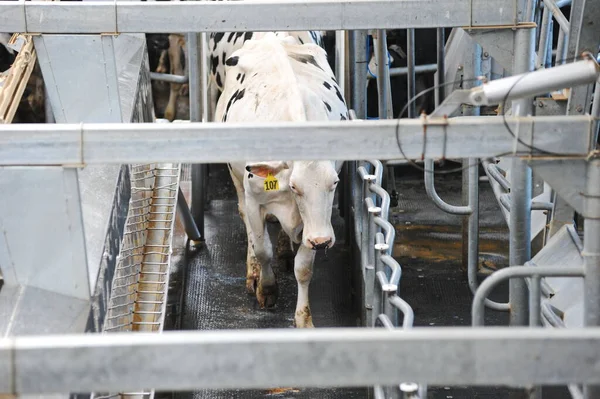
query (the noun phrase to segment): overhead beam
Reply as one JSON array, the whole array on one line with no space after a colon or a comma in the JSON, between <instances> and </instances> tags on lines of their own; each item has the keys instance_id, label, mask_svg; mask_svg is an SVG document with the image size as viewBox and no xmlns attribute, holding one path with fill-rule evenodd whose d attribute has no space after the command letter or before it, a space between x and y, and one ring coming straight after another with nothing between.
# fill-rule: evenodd
<instances>
[{"instance_id":1,"label":"overhead beam","mask_svg":"<svg viewBox=\"0 0 600 399\"><path fill-rule=\"evenodd\" d=\"M590 150L590 135L593 118L587 116L509 117L506 122L513 134L506 127L502 117L481 117L431 118L426 121L414 119L347 122L262 123L258 124L215 123L149 124L140 123L122 124L25 124L0 126L0 165L50 165L79 166L87 164L112 164L161 162L210 163L239 161L296 160L398 159L403 157L396 136L397 132L403 154L409 159L434 158L484 158L515 153L529 156L533 151L515 140L514 134L518 133L520 141L545 151L570 156L587 156Z\"/></svg>"},{"instance_id":2,"label":"overhead beam","mask_svg":"<svg viewBox=\"0 0 600 399\"><path fill-rule=\"evenodd\" d=\"M321 0L280 2L264 0L250 0L231 2L136 2L119 0L113 1L57 2L35 1L0 1L0 24L6 32L55 33L123 33L200 32L294 30L342 30L375 28L392 29L474 26L512 26L517 19L515 5L513 0L419 0Z\"/></svg>"}]
</instances>

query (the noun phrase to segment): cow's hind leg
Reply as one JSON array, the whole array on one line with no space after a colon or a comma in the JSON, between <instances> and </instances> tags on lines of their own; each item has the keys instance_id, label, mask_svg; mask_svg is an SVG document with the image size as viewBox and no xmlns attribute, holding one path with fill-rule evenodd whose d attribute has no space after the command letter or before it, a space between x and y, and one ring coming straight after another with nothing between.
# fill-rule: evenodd
<instances>
[{"instance_id":1,"label":"cow's hind leg","mask_svg":"<svg viewBox=\"0 0 600 399\"><path fill-rule=\"evenodd\" d=\"M229 167L230 174L235 187L238 198L238 210L246 228L247 238L247 257L246 264L247 268L246 275L246 289L249 294L255 294L255 286L257 285L260 274L260 265L254 253L251 230L246 211L245 196L243 185Z\"/></svg>"},{"instance_id":2,"label":"cow's hind leg","mask_svg":"<svg viewBox=\"0 0 600 399\"><path fill-rule=\"evenodd\" d=\"M279 260L284 262L288 270L290 270L293 263L294 255L293 247L291 240L289 236L284 229L281 229L278 234L278 237L276 250L277 256Z\"/></svg>"},{"instance_id":3,"label":"cow's hind leg","mask_svg":"<svg viewBox=\"0 0 600 399\"><path fill-rule=\"evenodd\" d=\"M313 271L313 265L316 252L301 244L294 260L294 271L298 286L297 304L294 319L294 325L298 328L314 328L309 302L309 287Z\"/></svg>"}]
</instances>

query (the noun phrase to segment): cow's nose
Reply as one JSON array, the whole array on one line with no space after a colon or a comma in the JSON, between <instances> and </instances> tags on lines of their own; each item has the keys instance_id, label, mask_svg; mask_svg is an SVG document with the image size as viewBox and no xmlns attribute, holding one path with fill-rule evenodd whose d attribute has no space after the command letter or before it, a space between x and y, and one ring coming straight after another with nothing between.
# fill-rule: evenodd
<instances>
[{"instance_id":1,"label":"cow's nose","mask_svg":"<svg viewBox=\"0 0 600 399\"><path fill-rule=\"evenodd\" d=\"M320 250L328 248L332 241L332 237L315 237L317 238L308 239L308 241L311 247L311 249L316 250Z\"/></svg>"}]
</instances>

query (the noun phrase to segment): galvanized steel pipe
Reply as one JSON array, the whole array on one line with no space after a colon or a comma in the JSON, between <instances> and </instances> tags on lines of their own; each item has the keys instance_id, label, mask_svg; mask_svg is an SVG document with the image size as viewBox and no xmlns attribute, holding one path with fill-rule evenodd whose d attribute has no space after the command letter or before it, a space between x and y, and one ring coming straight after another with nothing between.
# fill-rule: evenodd
<instances>
[{"instance_id":1,"label":"galvanized steel pipe","mask_svg":"<svg viewBox=\"0 0 600 399\"><path fill-rule=\"evenodd\" d=\"M525 285L524 278L533 276L550 277L584 277L586 274L582 268L567 267L561 266L526 266L512 267L513 266L496 271L484 280L475 294L472 304L472 323L473 327L482 326L484 325L485 308L484 303L485 300L496 286L503 281L521 279Z\"/></svg>"}]
</instances>

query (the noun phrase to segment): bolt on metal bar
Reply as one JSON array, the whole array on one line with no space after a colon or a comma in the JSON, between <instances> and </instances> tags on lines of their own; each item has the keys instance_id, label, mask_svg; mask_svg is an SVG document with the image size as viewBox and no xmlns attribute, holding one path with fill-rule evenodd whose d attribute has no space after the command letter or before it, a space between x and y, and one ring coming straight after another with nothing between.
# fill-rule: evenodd
<instances>
[{"instance_id":1,"label":"bolt on metal bar","mask_svg":"<svg viewBox=\"0 0 600 399\"><path fill-rule=\"evenodd\" d=\"M538 266L523 266L515 267L511 266L497 271L488 276L482 283L475 294L472 304L472 326L484 326L484 301L496 285L506 280L520 278L535 276L544 277L584 277L586 274L583 268L570 268L551 266L546 267Z\"/></svg>"}]
</instances>

